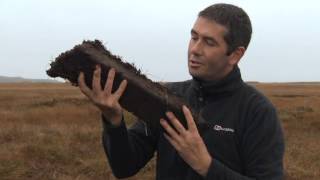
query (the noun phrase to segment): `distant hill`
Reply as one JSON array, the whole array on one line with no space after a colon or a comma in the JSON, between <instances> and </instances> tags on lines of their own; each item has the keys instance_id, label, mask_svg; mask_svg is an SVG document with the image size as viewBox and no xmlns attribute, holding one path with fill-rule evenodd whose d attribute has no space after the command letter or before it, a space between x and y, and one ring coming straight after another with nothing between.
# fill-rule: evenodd
<instances>
[{"instance_id":1,"label":"distant hill","mask_svg":"<svg viewBox=\"0 0 320 180\"><path fill-rule=\"evenodd\" d=\"M0 76L0 83L60 83L59 81L48 79L27 79L20 77L14 77Z\"/></svg>"}]
</instances>

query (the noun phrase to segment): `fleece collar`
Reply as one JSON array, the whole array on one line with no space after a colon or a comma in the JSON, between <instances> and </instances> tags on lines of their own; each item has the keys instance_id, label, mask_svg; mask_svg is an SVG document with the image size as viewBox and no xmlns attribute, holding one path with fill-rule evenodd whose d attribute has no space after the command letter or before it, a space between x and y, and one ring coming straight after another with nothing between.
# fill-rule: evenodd
<instances>
[{"instance_id":1,"label":"fleece collar","mask_svg":"<svg viewBox=\"0 0 320 180\"><path fill-rule=\"evenodd\" d=\"M197 92L202 94L206 97L212 97L223 95L230 95L234 93L243 83L241 76L240 70L238 66L235 66L231 72L226 76L220 80L207 82L203 81L193 78L192 81L191 85L193 89Z\"/></svg>"}]
</instances>

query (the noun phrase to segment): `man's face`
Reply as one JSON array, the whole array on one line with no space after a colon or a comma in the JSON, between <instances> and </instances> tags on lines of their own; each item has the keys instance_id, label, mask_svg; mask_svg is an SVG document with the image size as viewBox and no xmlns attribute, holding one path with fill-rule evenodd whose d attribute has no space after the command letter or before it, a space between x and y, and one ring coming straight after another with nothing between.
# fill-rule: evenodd
<instances>
[{"instance_id":1,"label":"man's face","mask_svg":"<svg viewBox=\"0 0 320 180\"><path fill-rule=\"evenodd\" d=\"M191 31L191 38L189 43L188 54L188 66L190 75L198 79L206 81L214 80L218 80L222 78L228 74L232 69L233 65L229 63L230 57L226 55L227 51L227 45L224 39L224 36L227 32L227 28L219 24L212 20L207 19L203 17L199 17L196 21Z\"/></svg>"}]
</instances>

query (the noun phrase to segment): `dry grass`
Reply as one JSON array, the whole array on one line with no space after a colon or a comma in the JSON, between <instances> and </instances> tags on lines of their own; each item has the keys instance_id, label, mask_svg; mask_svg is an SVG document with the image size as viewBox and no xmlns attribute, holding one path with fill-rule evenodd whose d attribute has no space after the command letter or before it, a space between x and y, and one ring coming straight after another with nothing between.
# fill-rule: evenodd
<instances>
[{"instance_id":1,"label":"dry grass","mask_svg":"<svg viewBox=\"0 0 320 180\"><path fill-rule=\"evenodd\" d=\"M257 88L264 92L271 100L276 105L280 119L281 119L285 134L286 144L285 164L286 170L290 178L287 179L319 179L320 173L320 146L319 142L320 138L320 84L258 84Z\"/></svg>"},{"instance_id":2,"label":"dry grass","mask_svg":"<svg viewBox=\"0 0 320 180\"><path fill-rule=\"evenodd\" d=\"M101 145L101 123L98 110L90 104L86 98L75 88L67 84L0 84L0 179L60 179L67 180L76 179L80 180L91 179L115 179L109 167ZM285 131L286 143L285 166L289 179L317 179L320 175L320 146L319 142L320 136L320 85L261 84L255 85L266 94L278 108L280 117ZM129 179L154 179L155 164L153 160L137 175ZM134 122L134 117L127 113L128 124Z\"/></svg>"}]
</instances>

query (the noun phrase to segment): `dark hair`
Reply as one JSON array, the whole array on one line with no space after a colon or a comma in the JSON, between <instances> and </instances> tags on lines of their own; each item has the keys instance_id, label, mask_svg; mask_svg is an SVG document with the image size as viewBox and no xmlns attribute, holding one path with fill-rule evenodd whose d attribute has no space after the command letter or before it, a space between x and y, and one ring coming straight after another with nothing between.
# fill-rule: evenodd
<instances>
[{"instance_id":1,"label":"dark hair","mask_svg":"<svg viewBox=\"0 0 320 180\"><path fill-rule=\"evenodd\" d=\"M237 47L241 46L248 47L251 38L252 30L251 22L249 17L244 10L239 7L229 4L220 3L216 4L210 6L199 12L198 17L208 18L206 19L212 20L226 27L228 31L227 32L224 37L224 39L227 43L228 47L227 55L230 55Z\"/></svg>"}]
</instances>

